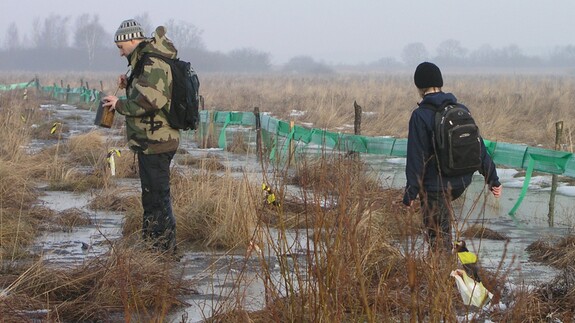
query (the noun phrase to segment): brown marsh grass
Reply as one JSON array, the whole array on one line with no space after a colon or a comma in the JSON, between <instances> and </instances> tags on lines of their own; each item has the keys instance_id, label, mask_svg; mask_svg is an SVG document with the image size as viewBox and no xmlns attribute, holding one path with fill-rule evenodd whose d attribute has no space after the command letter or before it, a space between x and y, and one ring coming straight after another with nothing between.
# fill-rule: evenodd
<instances>
[{"instance_id":1,"label":"brown marsh grass","mask_svg":"<svg viewBox=\"0 0 575 323\"><path fill-rule=\"evenodd\" d=\"M203 245L216 248L233 248L239 246L246 246L256 225L256 215L254 211L253 187L247 179L235 180L230 175L224 176L208 171L197 174L183 171L173 173L172 183L174 211L177 217L179 234L181 239L191 241L202 241Z\"/></svg>"},{"instance_id":2,"label":"brown marsh grass","mask_svg":"<svg viewBox=\"0 0 575 323\"><path fill-rule=\"evenodd\" d=\"M0 261L4 262L5 259L12 259L23 254L25 249L34 239L37 231L37 223L34 217L30 215L30 211L38 196L36 189L37 177L47 165L47 163L35 163L29 156L25 149L30 139L31 125L43 117L38 111L39 102L32 97L27 100L23 100L22 91L12 91L0 94L0 147Z\"/></svg>"},{"instance_id":3,"label":"brown marsh grass","mask_svg":"<svg viewBox=\"0 0 575 323\"><path fill-rule=\"evenodd\" d=\"M356 165L345 158L335 158L329 162L322 163L315 171L300 174L301 191L308 191L301 195L307 212L301 214L306 226L295 232L296 238L288 239L291 226L279 205L277 221L273 227L260 223L258 235L266 248L261 252L251 252L262 261L262 265L267 304L266 308L255 313L245 313L240 308L224 313L216 313L215 322L225 318L231 321L245 315L257 322L301 322L340 321L347 322L366 321L370 322L406 320L410 317L418 321L455 321L457 291L448 275L456 259L449 257L433 257L426 259L420 256L418 238L420 223L417 214L407 212L396 204L396 192L387 194L373 189L372 179L360 176L353 176ZM331 178L331 167L342 170L339 175L341 179L338 185L319 185L317 178ZM274 263L268 263L269 259L275 259L279 262L281 279L271 279Z\"/></svg>"},{"instance_id":4,"label":"brown marsh grass","mask_svg":"<svg viewBox=\"0 0 575 323\"><path fill-rule=\"evenodd\" d=\"M202 91L206 104L206 109L246 111L252 112L254 107L259 107L261 112L269 112L275 117L285 120L294 119L297 124L311 124L315 127L336 131L353 132L354 112L353 101L357 102L363 109L362 134L370 136L386 135L401 138L407 137L407 124L411 112L419 99L413 84L413 71L384 74L380 73L345 73L325 76L282 74L252 75L248 74L236 75L212 74L208 73L201 75ZM565 121L564 150L573 151L574 131L575 78L571 75L522 73L512 74L467 73L444 69L444 91L454 93L460 101L469 107L480 127L484 138L496 141L553 147L555 135L555 121ZM93 88L100 89L100 80L103 92L110 93L115 89L117 75L112 73L71 73L67 75L57 74L39 75L42 84L60 84L62 79L70 83L72 87L80 85L80 80L89 81ZM31 74L4 76L2 81L7 82L35 77ZM304 111L303 116L291 117L292 110Z\"/></svg>"},{"instance_id":5,"label":"brown marsh grass","mask_svg":"<svg viewBox=\"0 0 575 323\"><path fill-rule=\"evenodd\" d=\"M175 161L180 165L190 166L191 167L209 171L225 171L225 166L222 162L217 156L212 154L208 154L204 157L195 157L188 154L184 154L175 157Z\"/></svg>"},{"instance_id":6,"label":"brown marsh grass","mask_svg":"<svg viewBox=\"0 0 575 323\"><path fill-rule=\"evenodd\" d=\"M107 139L102 131L93 131L83 134L74 135L66 139L59 137L55 145L46 147L39 153L33 156L34 160L50 161L45 170L45 179L49 184L49 188L53 190L76 191L80 192L92 189L107 187L114 184L111 178L110 166L107 160L108 155L111 150L121 144ZM118 150L119 156L114 151L116 177L134 177L134 161L130 159L131 153L126 149Z\"/></svg>"},{"instance_id":7,"label":"brown marsh grass","mask_svg":"<svg viewBox=\"0 0 575 323\"><path fill-rule=\"evenodd\" d=\"M344 74L332 76L282 75L243 76L206 75L202 77L202 93L205 97L206 106L232 110L251 111L257 106L263 112L270 112L273 116L285 120L292 118L299 124L310 123L315 127L341 131L353 132L354 111L353 102L357 101L363 110L362 134L372 136L388 135L403 138L407 137L407 125L410 114L419 99L413 83L412 73L396 74L367 74ZM562 120L565 124L564 138L565 150L572 150L575 110L571 108L575 103L575 79L571 75L473 74L457 74L444 70L444 91L454 93L460 101L470 108L486 139L505 142L553 147L555 135L555 122ZM290 117L291 110L305 111L304 116Z\"/></svg>"},{"instance_id":8,"label":"brown marsh grass","mask_svg":"<svg viewBox=\"0 0 575 323\"><path fill-rule=\"evenodd\" d=\"M218 175L207 169L201 169L200 174L184 170L172 170L172 202L177 224L177 238L179 244L197 244L207 247L229 249L247 246L255 227L256 216L251 195L254 189L246 180L235 180L229 176ZM123 230L123 235L130 235L139 232L142 227L142 206L133 205L126 214Z\"/></svg>"},{"instance_id":9,"label":"brown marsh grass","mask_svg":"<svg viewBox=\"0 0 575 323\"><path fill-rule=\"evenodd\" d=\"M136 210L141 211L141 201L140 192L133 187L117 186L109 187L98 192L94 193L94 197L90 201L88 205L89 209L117 212L127 212L135 209Z\"/></svg>"},{"instance_id":10,"label":"brown marsh grass","mask_svg":"<svg viewBox=\"0 0 575 323\"><path fill-rule=\"evenodd\" d=\"M546 237L538 240L529 245L526 250L530 252L530 258L535 261L544 263L559 269L574 269L575 261L575 236L570 235L565 237Z\"/></svg>"},{"instance_id":11,"label":"brown marsh grass","mask_svg":"<svg viewBox=\"0 0 575 323\"><path fill-rule=\"evenodd\" d=\"M274 221L269 221L270 208L262 202L260 183L252 183L248 178L234 179L227 171L218 175L209 167L187 172L174 171L172 191L180 245L196 241L205 246L228 249L247 248L247 256L259 260L258 274L265 286L266 306L260 311L248 312L239 301L230 308L215 308L213 321L253 321L257 322L330 321L431 321L456 322L461 314L471 314L471 321L485 319L536 322L552 317L568 320L573 317L573 307L553 297L561 295L572 301L573 287L566 276L557 278L562 290L546 286L534 291L523 286L511 291L505 289L507 274L504 270L484 273L485 285L494 293L497 300L505 300L509 307L487 313L464 307L449 273L457 264L454 256L425 253L421 239L421 221L417 212L408 212L397 204L398 192L383 191L363 174L366 170L349 160L323 156L324 160L302 166L292 183L284 170L273 176L282 203L273 210ZM21 310L47 308L49 319L85 320L90 319L110 320L110 312L121 312L129 318L160 321L170 308L181 305L176 296L192 291L182 287L183 282L178 272L173 275L171 262L136 246L127 246L141 228L141 206L138 195L102 184L102 199L93 208L125 210L124 239L108 254L76 270L54 270L37 263L4 278L0 313L5 317L19 317ZM208 75L202 79L203 93L209 106L252 112L254 105L287 121L292 110L308 111L295 121L333 130L350 128L354 99L364 108L363 134L406 137L408 117L417 99L410 75L369 75L341 75L329 78L305 76L259 76L239 77ZM553 124L559 117L566 121L566 129L572 129L572 80L565 76L490 76L446 75L446 91L452 91L471 108L487 139L549 146L553 141ZM14 205L7 209L1 204L3 265L5 260L4 253L13 255L25 245L22 233L24 228L29 242L34 237L37 224L44 217L30 210L26 212L25 194L6 195L4 188L0 196ZM53 171L48 178L60 179L87 160L87 166L101 170L105 162L83 144L72 145L81 157ZM71 152L68 143L61 142L58 151L48 151L46 161L63 160ZM29 159L20 151L9 153L10 159L0 161L11 169ZM23 172L24 180L10 178L1 185L17 183L33 188L34 181ZM296 182L301 200L289 199L286 187ZM240 285L241 274L232 299L241 300L245 292ZM97 142L97 135L91 139L77 138L78 142ZM542 111L542 103L555 108ZM533 124L517 130L516 124ZM277 280L275 266L280 266ZM249 248L251 242L259 248ZM5 246L19 246L4 250ZM70 176L71 182L79 180Z\"/></svg>"},{"instance_id":12,"label":"brown marsh grass","mask_svg":"<svg viewBox=\"0 0 575 323\"><path fill-rule=\"evenodd\" d=\"M230 321L253 322L334 322L400 322L405 321L458 322L464 314L470 322L484 320L538 322L549 316L565 319L573 315L574 309L567 300L555 299L550 295L559 295L571 298L575 293L575 284L571 284L567 274L557 278L561 287L543 286L534 290L521 285L511 290L506 284L510 269L500 267L494 272L482 269L483 284L494 294L493 305L503 301L509 308L492 307L488 312L465 306L449 273L459 265L454 254L426 252L421 235L421 222L419 213L399 207L396 198L402 194L398 191L377 191L369 178L362 180L362 176L354 176L356 166L345 158L334 158L327 162L319 163L313 167L314 171L299 173L303 211L298 216L302 218L294 233L294 221L284 212L282 204L277 207L276 221L272 224L261 220L266 217L266 208L259 208L257 230L254 241L263 248L248 248L248 256L261 260L261 278L265 281L266 305L261 311L247 312L241 304L216 311L210 322ZM483 227L472 226L462 234L479 239L505 239L507 238ZM332 169L340 169L338 185L322 185L322 178L332 178ZM571 250L570 239L557 244L558 248ZM565 259L573 264L571 251L564 251ZM279 265L280 278L274 278L273 267ZM240 286L236 292L240 300L243 292ZM508 242L503 242L505 251ZM278 183L279 188L286 183ZM279 194L281 200L286 195Z\"/></svg>"},{"instance_id":13,"label":"brown marsh grass","mask_svg":"<svg viewBox=\"0 0 575 323\"><path fill-rule=\"evenodd\" d=\"M185 304L176 297L184 294L189 295L195 293L189 281L184 280L180 269L176 268L175 263L167 260L156 253L150 252L142 246L128 242L113 244L109 253L91 260L73 269L61 269L48 267L39 261L12 278L0 296L0 316L17 320L30 320L30 313L36 312L37 319L49 321L114 321L118 320L131 321L162 321L171 309Z\"/></svg>"}]
</instances>

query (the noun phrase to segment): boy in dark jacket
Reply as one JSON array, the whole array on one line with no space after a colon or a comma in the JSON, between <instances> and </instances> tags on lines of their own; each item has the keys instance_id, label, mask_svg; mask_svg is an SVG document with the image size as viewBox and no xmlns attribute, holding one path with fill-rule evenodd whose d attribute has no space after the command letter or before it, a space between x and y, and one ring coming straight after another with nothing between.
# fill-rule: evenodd
<instances>
[{"instance_id":1,"label":"boy in dark jacket","mask_svg":"<svg viewBox=\"0 0 575 323\"><path fill-rule=\"evenodd\" d=\"M409 130L407 148L407 158L406 173L407 183L402 203L410 207L419 194L427 241L434 250L442 247L449 252L452 248L451 221L453 214L451 202L461 196L471 182L473 173L466 174L461 176L449 177L441 175L435 158L433 130L435 126L435 111L422 107L428 105L439 107L448 103L456 103L457 99L453 94L442 92L443 81L440 69L434 63L422 62L416 69L414 76L414 82L422 99L418 107L412 113L409 123ZM481 154L482 164L479 171L484 177L487 185L495 197L500 197L502 188L497 175L496 168L484 145L481 140Z\"/></svg>"}]
</instances>

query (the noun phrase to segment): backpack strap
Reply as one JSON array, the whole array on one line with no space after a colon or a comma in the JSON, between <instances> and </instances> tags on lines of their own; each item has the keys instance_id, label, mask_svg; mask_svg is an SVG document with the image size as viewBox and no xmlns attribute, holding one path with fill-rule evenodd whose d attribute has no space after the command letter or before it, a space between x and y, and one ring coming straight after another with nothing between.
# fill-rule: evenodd
<instances>
[{"instance_id":1,"label":"backpack strap","mask_svg":"<svg viewBox=\"0 0 575 323\"><path fill-rule=\"evenodd\" d=\"M127 87L131 87L131 85L134 79L138 76L142 74L144 69L144 63L148 58L149 53L144 53L136 63L133 67L129 77L127 81Z\"/></svg>"},{"instance_id":2,"label":"backpack strap","mask_svg":"<svg viewBox=\"0 0 575 323\"><path fill-rule=\"evenodd\" d=\"M443 146L443 136L441 132L440 127L442 119L442 112L445 108L445 107L456 103L450 101L445 101L440 106L436 106L431 104L419 104L419 108L427 109L435 112L434 119L432 126L432 135L433 157L437 165L438 172L441 173L440 163L438 153L438 149Z\"/></svg>"},{"instance_id":3,"label":"backpack strap","mask_svg":"<svg viewBox=\"0 0 575 323\"><path fill-rule=\"evenodd\" d=\"M131 73L127 81L128 88L130 87L135 77L139 76L143 73L145 62L150 60L151 57L157 58L162 60L167 63L171 66L171 62L173 59L155 53L147 52L142 54L142 55L133 68ZM152 134L153 132L154 116L160 111L158 111L151 115L150 114L152 126ZM169 111L164 107L161 109L165 115L168 115Z\"/></svg>"},{"instance_id":4,"label":"backpack strap","mask_svg":"<svg viewBox=\"0 0 575 323\"><path fill-rule=\"evenodd\" d=\"M134 78L142 74L144 69L145 63L149 61L150 57L152 57L160 59L164 61L169 64L172 59L155 53L154 53L147 52L142 54L142 55L133 68L129 78L128 79L128 86L131 86L131 82L132 83Z\"/></svg>"},{"instance_id":5,"label":"backpack strap","mask_svg":"<svg viewBox=\"0 0 575 323\"><path fill-rule=\"evenodd\" d=\"M175 59L170 58L156 53L147 52L149 53L144 53L142 57L138 63L142 62L144 61L144 57L148 58L149 60L149 57L152 57L160 59L170 65L170 69L172 69L172 63L173 63ZM169 114L169 110L164 107L163 106L161 110L162 110L166 116ZM142 73L143 71L143 66L144 64L142 63L142 67L140 71L138 72Z\"/></svg>"}]
</instances>

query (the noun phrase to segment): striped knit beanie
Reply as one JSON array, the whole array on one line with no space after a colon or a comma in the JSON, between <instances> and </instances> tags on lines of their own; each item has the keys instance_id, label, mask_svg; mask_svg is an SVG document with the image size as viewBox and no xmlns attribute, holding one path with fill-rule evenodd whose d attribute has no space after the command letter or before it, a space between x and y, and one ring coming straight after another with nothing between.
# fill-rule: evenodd
<instances>
[{"instance_id":1,"label":"striped knit beanie","mask_svg":"<svg viewBox=\"0 0 575 323\"><path fill-rule=\"evenodd\" d=\"M134 39L141 39L145 38L144 31L142 27L136 20L132 19L127 20L123 21L118 29L115 34L114 41L119 42L128 41Z\"/></svg>"}]
</instances>

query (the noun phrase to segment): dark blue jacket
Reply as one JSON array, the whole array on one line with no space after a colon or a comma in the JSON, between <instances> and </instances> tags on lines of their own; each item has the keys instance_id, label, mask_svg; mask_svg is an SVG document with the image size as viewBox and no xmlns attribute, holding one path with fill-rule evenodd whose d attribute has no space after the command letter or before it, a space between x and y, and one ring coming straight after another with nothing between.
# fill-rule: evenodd
<instances>
[{"instance_id":1,"label":"dark blue jacket","mask_svg":"<svg viewBox=\"0 0 575 323\"><path fill-rule=\"evenodd\" d=\"M403 200L404 205L409 205L411 201L415 200L421 191L429 191L433 192L444 191L449 187L453 189L466 188L471 182L472 174L454 177L440 177L433 147L433 136L432 132L435 124L435 112L430 109L423 108L421 105L431 105L438 107L447 102L456 103L457 101L456 97L450 93L439 92L426 95L419 104L420 106L413 111L409 122L409 130L407 146L407 156L406 173L407 183ZM495 166L483 143L482 145L482 166L479 171L485 178L490 187L500 185Z\"/></svg>"}]
</instances>

